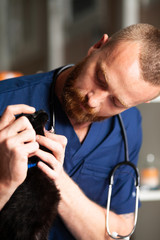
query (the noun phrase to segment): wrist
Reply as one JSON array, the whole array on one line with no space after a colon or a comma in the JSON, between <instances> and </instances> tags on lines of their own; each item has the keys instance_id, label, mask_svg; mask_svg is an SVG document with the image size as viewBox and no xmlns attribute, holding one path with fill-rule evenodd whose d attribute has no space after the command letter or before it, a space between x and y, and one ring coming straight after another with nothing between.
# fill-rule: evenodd
<instances>
[{"instance_id":1,"label":"wrist","mask_svg":"<svg viewBox=\"0 0 160 240\"><path fill-rule=\"evenodd\" d=\"M4 184L0 183L0 210L1 210L11 197L16 189L17 187L13 184Z\"/></svg>"},{"instance_id":2,"label":"wrist","mask_svg":"<svg viewBox=\"0 0 160 240\"><path fill-rule=\"evenodd\" d=\"M59 173L59 177L56 179L55 183L57 187L60 191L62 190L63 192L63 188L65 188L66 183L66 178L67 180L68 176L64 170L65 169L62 169L60 175Z\"/></svg>"}]
</instances>

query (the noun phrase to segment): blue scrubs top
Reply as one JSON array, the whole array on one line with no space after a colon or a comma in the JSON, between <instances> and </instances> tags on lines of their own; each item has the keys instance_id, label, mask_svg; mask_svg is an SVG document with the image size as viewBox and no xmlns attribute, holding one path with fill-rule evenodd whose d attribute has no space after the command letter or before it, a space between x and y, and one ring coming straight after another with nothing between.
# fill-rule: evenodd
<instances>
[{"instance_id":1,"label":"blue scrubs top","mask_svg":"<svg viewBox=\"0 0 160 240\"><path fill-rule=\"evenodd\" d=\"M38 110L43 109L50 115L52 105L50 100L54 100L54 109L56 121L55 126L55 131L57 134L66 135L68 142L66 149L64 164L64 169L69 175L79 186L86 195L89 198L100 205L106 208L108 191L109 175L113 167L118 163L125 160L124 142L121 132L121 128L117 116L112 117L103 121L93 123L83 143L81 144L74 130L62 108L57 98L51 94L51 87L55 71L51 71L47 73L43 73L11 79L0 82L0 116L7 105L24 103L34 107ZM111 210L119 214L134 212L135 208L135 197L133 184L132 171L126 168L122 170L126 174L118 174L115 178L115 183L113 187L111 203ZM139 112L136 108L132 108L122 113L122 116L128 139L130 161L137 165L138 156L142 140L141 121L141 117ZM74 238L67 229L60 218L58 216L50 233L49 239L59 240L64 239L70 240ZM49 119L46 128L50 129L51 124Z\"/></svg>"}]
</instances>

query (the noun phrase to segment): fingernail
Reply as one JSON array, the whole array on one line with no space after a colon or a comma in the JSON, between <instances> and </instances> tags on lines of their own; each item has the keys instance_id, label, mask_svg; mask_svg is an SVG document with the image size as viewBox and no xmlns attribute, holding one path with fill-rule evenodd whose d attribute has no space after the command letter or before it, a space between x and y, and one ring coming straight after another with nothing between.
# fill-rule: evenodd
<instances>
[{"instance_id":1,"label":"fingernail","mask_svg":"<svg viewBox=\"0 0 160 240\"><path fill-rule=\"evenodd\" d=\"M36 140L39 140L39 135L36 135Z\"/></svg>"}]
</instances>

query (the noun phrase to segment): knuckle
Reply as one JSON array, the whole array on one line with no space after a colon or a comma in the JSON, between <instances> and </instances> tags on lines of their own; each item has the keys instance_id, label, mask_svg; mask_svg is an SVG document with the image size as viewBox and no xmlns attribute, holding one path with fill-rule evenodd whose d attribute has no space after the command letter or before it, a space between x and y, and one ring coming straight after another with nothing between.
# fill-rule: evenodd
<instances>
[{"instance_id":1,"label":"knuckle","mask_svg":"<svg viewBox=\"0 0 160 240\"><path fill-rule=\"evenodd\" d=\"M34 129L32 128L33 129L29 129L29 133L32 139L33 137L34 141L36 137L36 133Z\"/></svg>"},{"instance_id":2,"label":"knuckle","mask_svg":"<svg viewBox=\"0 0 160 240\"><path fill-rule=\"evenodd\" d=\"M6 113L12 113L12 105L8 105L5 110Z\"/></svg>"},{"instance_id":3,"label":"knuckle","mask_svg":"<svg viewBox=\"0 0 160 240\"><path fill-rule=\"evenodd\" d=\"M3 143L4 143L5 148L10 149L11 149L11 146L13 146L12 141L10 138L6 138L8 139L5 139Z\"/></svg>"},{"instance_id":4,"label":"knuckle","mask_svg":"<svg viewBox=\"0 0 160 240\"><path fill-rule=\"evenodd\" d=\"M62 136L62 146L65 147L66 146L68 141L66 137L64 136Z\"/></svg>"},{"instance_id":5,"label":"knuckle","mask_svg":"<svg viewBox=\"0 0 160 240\"><path fill-rule=\"evenodd\" d=\"M14 114L12 114L12 109L11 105L8 105L5 109L2 115L2 117L7 115L9 117Z\"/></svg>"},{"instance_id":6,"label":"knuckle","mask_svg":"<svg viewBox=\"0 0 160 240\"><path fill-rule=\"evenodd\" d=\"M25 126L29 128L32 128L33 130L33 128L30 122L26 116L22 116L21 115L20 120L24 127Z\"/></svg>"},{"instance_id":7,"label":"knuckle","mask_svg":"<svg viewBox=\"0 0 160 240\"><path fill-rule=\"evenodd\" d=\"M14 117L13 110L13 105L8 105L4 111L3 115L8 115L10 117Z\"/></svg>"},{"instance_id":8,"label":"knuckle","mask_svg":"<svg viewBox=\"0 0 160 240\"><path fill-rule=\"evenodd\" d=\"M39 145L36 141L34 144L35 144L35 151L39 149Z\"/></svg>"},{"instance_id":9,"label":"knuckle","mask_svg":"<svg viewBox=\"0 0 160 240\"><path fill-rule=\"evenodd\" d=\"M67 140L68 141L66 137L63 135L59 135L59 144L63 147L61 148L65 148L67 144Z\"/></svg>"},{"instance_id":10,"label":"knuckle","mask_svg":"<svg viewBox=\"0 0 160 240\"><path fill-rule=\"evenodd\" d=\"M56 145L57 149L57 150L59 153L63 153L64 151L64 149L62 145L63 144L57 143L57 147Z\"/></svg>"},{"instance_id":11,"label":"knuckle","mask_svg":"<svg viewBox=\"0 0 160 240\"><path fill-rule=\"evenodd\" d=\"M20 118L23 123L26 124L29 122L28 118L25 116L21 116Z\"/></svg>"},{"instance_id":12,"label":"knuckle","mask_svg":"<svg viewBox=\"0 0 160 240\"><path fill-rule=\"evenodd\" d=\"M16 155L19 155L21 151L20 152L20 148L21 147L17 146L13 149L13 153Z\"/></svg>"},{"instance_id":13,"label":"knuckle","mask_svg":"<svg viewBox=\"0 0 160 240\"><path fill-rule=\"evenodd\" d=\"M13 154L14 158L19 159L25 159L26 158L26 154L22 153L22 150L20 146L16 146L13 150L12 148L12 156Z\"/></svg>"},{"instance_id":14,"label":"knuckle","mask_svg":"<svg viewBox=\"0 0 160 240\"><path fill-rule=\"evenodd\" d=\"M2 142L6 137L6 133L5 135L4 131L0 131L0 142Z\"/></svg>"}]
</instances>

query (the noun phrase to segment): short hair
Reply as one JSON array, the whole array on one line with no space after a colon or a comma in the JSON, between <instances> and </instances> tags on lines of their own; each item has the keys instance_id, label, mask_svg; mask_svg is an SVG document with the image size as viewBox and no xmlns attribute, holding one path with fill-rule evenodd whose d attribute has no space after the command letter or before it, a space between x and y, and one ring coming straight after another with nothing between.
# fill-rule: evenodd
<instances>
[{"instance_id":1,"label":"short hair","mask_svg":"<svg viewBox=\"0 0 160 240\"><path fill-rule=\"evenodd\" d=\"M112 35L106 46L109 51L109 52L113 50L116 45L122 42L131 41L135 41L140 43L139 62L142 76L145 81L149 82L154 85L160 85L160 29L157 28L149 24L142 23L138 23L127 27L119 31Z\"/></svg>"}]
</instances>

